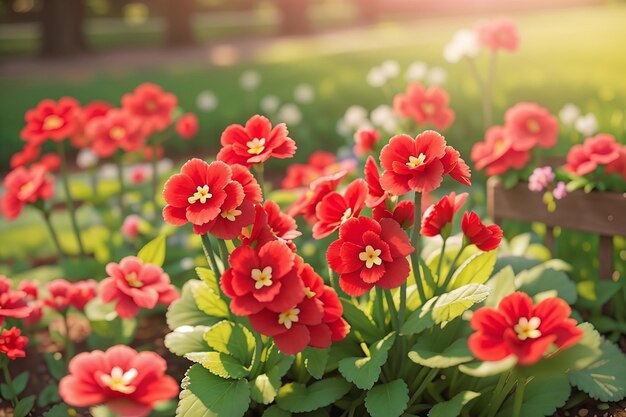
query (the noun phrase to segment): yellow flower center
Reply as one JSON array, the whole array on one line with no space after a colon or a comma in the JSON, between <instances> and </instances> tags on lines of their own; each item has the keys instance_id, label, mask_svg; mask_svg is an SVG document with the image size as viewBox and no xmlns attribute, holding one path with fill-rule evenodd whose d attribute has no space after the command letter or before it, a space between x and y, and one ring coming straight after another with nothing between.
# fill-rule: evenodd
<instances>
[{"instance_id":1,"label":"yellow flower center","mask_svg":"<svg viewBox=\"0 0 626 417\"><path fill-rule=\"evenodd\" d=\"M46 130L54 130L60 128L64 123L63 119L56 115L48 115L44 120L43 125L43 129Z\"/></svg>"},{"instance_id":2,"label":"yellow flower center","mask_svg":"<svg viewBox=\"0 0 626 417\"><path fill-rule=\"evenodd\" d=\"M143 282L138 278L137 273L133 272L131 272L125 276L125 278L129 286L136 288L140 288L143 286Z\"/></svg>"},{"instance_id":3,"label":"yellow flower center","mask_svg":"<svg viewBox=\"0 0 626 417\"><path fill-rule=\"evenodd\" d=\"M347 208L347 209L344 213L341 219L341 225L352 217L352 208Z\"/></svg>"},{"instance_id":4,"label":"yellow flower center","mask_svg":"<svg viewBox=\"0 0 626 417\"><path fill-rule=\"evenodd\" d=\"M138 372L134 367L125 372L119 367L117 366L112 368L110 375L106 374L102 374L100 377L101 382L107 386L112 390L125 394L132 394L136 389L136 387L128 385L138 376Z\"/></svg>"},{"instance_id":5,"label":"yellow flower center","mask_svg":"<svg viewBox=\"0 0 626 417\"><path fill-rule=\"evenodd\" d=\"M416 168L421 166L424 165L425 159L426 159L426 155L422 153L420 153L417 157L413 156L409 156L409 161L405 164L410 168Z\"/></svg>"},{"instance_id":6,"label":"yellow flower center","mask_svg":"<svg viewBox=\"0 0 626 417\"><path fill-rule=\"evenodd\" d=\"M220 214L222 217L230 221L235 221L237 216L241 215L242 213L240 210L236 209L229 209L231 210L222 211Z\"/></svg>"},{"instance_id":7,"label":"yellow flower center","mask_svg":"<svg viewBox=\"0 0 626 417\"><path fill-rule=\"evenodd\" d=\"M116 127L111 128L109 134L110 138L116 141L122 140L126 134L126 130L123 128L118 126L114 126Z\"/></svg>"},{"instance_id":8,"label":"yellow flower center","mask_svg":"<svg viewBox=\"0 0 626 417\"><path fill-rule=\"evenodd\" d=\"M309 288L310 287L305 287L304 291L307 298L310 299L316 296L316 293Z\"/></svg>"},{"instance_id":9,"label":"yellow flower center","mask_svg":"<svg viewBox=\"0 0 626 417\"><path fill-rule=\"evenodd\" d=\"M28 197L30 193L34 190L35 186L35 184L31 181L28 182L21 186L18 192L18 198L23 199Z\"/></svg>"},{"instance_id":10,"label":"yellow flower center","mask_svg":"<svg viewBox=\"0 0 626 417\"><path fill-rule=\"evenodd\" d=\"M529 132L534 133L538 133L540 130L540 126L536 119L529 119L527 122L527 128Z\"/></svg>"},{"instance_id":11,"label":"yellow flower center","mask_svg":"<svg viewBox=\"0 0 626 417\"><path fill-rule=\"evenodd\" d=\"M209 193L209 188L208 184L203 186L198 186L196 191L193 195L188 198L188 203L193 204L199 200L201 204L202 204L206 203L207 199L211 199L212 195L213 194Z\"/></svg>"},{"instance_id":12,"label":"yellow flower center","mask_svg":"<svg viewBox=\"0 0 626 417\"><path fill-rule=\"evenodd\" d=\"M435 105L431 103L425 102L421 104L421 108L424 114L428 116L433 115L435 109Z\"/></svg>"},{"instance_id":13,"label":"yellow flower center","mask_svg":"<svg viewBox=\"0 0 626 417\"><path fill-rule=\"evenodd\" d=\"M366 268L371 269L375 265L381 265L383 260L379 257L383 250L378 249L374 249L371 245L367 245L364 252L359 253L359 259L365 262Z\"/></svg>"},{"instance_id":14,"label":"yellow flower center","mask_svg":"<svg viewBox=\"0 0 626 417\"><path fill-rule=\"evenodd\" d=\"M500 138L495 142L494 147L494 153L498 154L499 153L503 151L506 146L506 142L505 142L504 138Z\"/></svg>"},{"instance_id":15,"label":"yellow flower center","mask_svg":"<svg viewBox=\"0 0 626 417\"><path fill-rule=\"evenodd\" d=\"M537 317L533 317L529 320L525 317L521 317L518 322L514 327L514 329L517 334L519 339L523 341L527 339L534 339L539 338L542 334L540 330L538 329L541 323L541 319Z\"/></svg>"},{"instance_id":16,"label":"yellow flower center","mask_svg":"<svg viewBox=\"0 0 626 417\"><path fill-rule=\"evenodd\" d=\"M248 147L248 153L256 155L260 154L265 149L265 145L266 141L265 138L255 138L252 140L247 142L246 144Z\"/></svg>"},{"instance_id":17,"label":"yellow flower center","mask_svg":"<svg viewBox=\"0 0 626 417\"><path fill-rule=\"evenodd\" d=\"M157 106L155 102L151 100L145 103L145 108L150 112L154 112L157 108Z\"/></svg>"},{"instance_id":18,"label":"yellow flower center","mask_svg":"<svg viewBox=\"0 0 626 417\"><path fill-rule=\"evenodd\" d=\"M299 321L299 317L300 309L294 307L291 309L279 314L278 323L284 325L287 329L291 329L293 323Z\"/></svg>"},{"instance_id":19,"label":"yellow flower center","mask_svg":"<svg viewBox=\"0 0 626 417\"><path fill-rule=\"evenodd\" d=\"M255 289L259 290L260 289L266 286L270 286L273 284L272 279L272 267L268 266L262 270L258 269L253 269L251 272L251 276L255 281Z\"/></svg>"}]
</instances>

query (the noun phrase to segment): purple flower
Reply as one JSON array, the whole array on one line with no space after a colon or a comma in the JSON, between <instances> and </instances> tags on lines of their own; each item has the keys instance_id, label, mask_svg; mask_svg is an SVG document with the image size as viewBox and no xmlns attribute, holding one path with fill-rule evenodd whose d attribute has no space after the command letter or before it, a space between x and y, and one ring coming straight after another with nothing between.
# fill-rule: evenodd
<instances>
[{"instance_id":1,"label":"purple flower","mask_svg":"<svg viewBox=\"0 0 626 417\"><path fill-rule=\"evenodd\" d=\"M546 189L549 185L555 178L555 174L550 166L543 167L535 168L529 179L529 190L536 192L540 192Z\"/></svg>"},{"instance_id":2,"label":"purple flower","mask_svg":"<svg viewBox=\"0 0 626 417\"><path fill-rule=\"evenodd\" d=\"M553 191L553 195L555 199L559 200L563 198L568 194L565 182L559 181Z\"/></svg>"}]
</instances>

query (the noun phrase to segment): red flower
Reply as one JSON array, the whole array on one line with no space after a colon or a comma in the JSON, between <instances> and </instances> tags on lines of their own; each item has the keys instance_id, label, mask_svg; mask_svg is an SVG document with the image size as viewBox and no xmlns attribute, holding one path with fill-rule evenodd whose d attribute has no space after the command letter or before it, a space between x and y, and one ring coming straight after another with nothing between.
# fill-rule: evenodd
<instances>
[{"instance_id":1,"label":"red flower","mask_svg":"<svg viewBox=\"0 0 626 417\"><path fill-rule=\"evenodd\" d=\"M58 171L61 163L60 157L55 153L48 153L43 155L37 163L37 164L42 166L49 172L53 172Z\"/></svg>"},{"instance_id":2,"label":"red flower","mask_svg":"<svg viewBox=\"0 0 626 417\"><path fill-rule=\"evenodd\" d=\"M73 302L74 290L72 283L63 279L56 279L47 283L47 288L49 295L48 297L44 299L44 304L55 311L62 313L66 311Z\"/></svg>"},{"instance_id":3,"label":"red flower","mask_svg":"<svg viewBox=\"0 0 626 417\"><path fill-rule=\"evenodd\" d=\"M11 157L10 162L10 167L13 169L17 168L17 167L26 165L36 160L39 156L41 149L41 145L32 143L33 142L27 142L22 150L22 151L16 153Z\"/></svg>"},{"instance_id":4,"label":"red flower","mask_svg":"<svg viewBox=\"0 0 626 417\"><path fill-rule=\"evenodd\" d=\"M27 294L22 291L13 291L11 288L11 281L3 275L0 275L0 325L3 324L5 317L18 318L25 318L31 314L31 308L27 305L26 300Z\"/></svg>"},{"instance_id":5,"label":"red flower","mask_svg":"<svg viewBox=\"0 0 626 417\"><path fill-rule=\"evenodd\" d=\"M390 218L396 221L404 229L408 229L412 227L414 223L414 204L412 201L404 200L398 203L392 212L387 209L385 205L381 205L373 208L373 218L378 221L384 218Z\"/></svg>"},{"instance_id":6,"label":"red flower","mask_svg":"<svg viewBox=\"0 0 626 417\"><path fill-rule=\"evenodd\" d=\"M80 107L77 101L70 97L63 97L57 102L47 99L40 102L35 109L28 110L25 115L26 125L22 130L20 134L21 138L26 141L35 145L40 145L49 139L58 142L73 135L78 127L78 119L80 112Z\"/></svg>"},{"instance_id":7,"label":"red flower","mask_svg":"<svg viewBox=\"0 0 626 417\"><path fill-rule=\"evenodd\" d=\"M26 294L26 298L30 301L38 298L39 289L39 285L37 281L23 280L18 284L18 290L23 292Z\"/></svg>"},{"instance_id":8,"label":"red flower","mask_svg":"<svg viewBox=\"0 0 626 417\"><path fill-rule=\"evenodd\" d=\"M566 158L566 162L564 169L577 175L582 176L593 172L598 166L597 162L591 159L589 155L585 150L584 146L580 144L576 144L570 148Z\"/></svg>"},{"instance_id":9,"label":"red flower","mask_svg":"<svg viewBox=\"0 0 626 417\"><path fill-rule=\"evenodd\" d=\"M370 155L366 161L364 169L364 174L368 187L368 193L366 199L366 203L367 207L374 208L384 203L388 196L388 194L382 187L380 183L380 176L378 168L374 158Z\"/></svg>"},{"instance_id":10,"label":"red flower","mask_svg":"<svg viewBox=\"0 0 626 417\"><path fill-rule=\"evenodd\" d=\"M47 169L42 165L34 165L33 167L27 168L20 166L9 173L4 179L3 184L6 190L0 202L2 211L8 220L13 220L19 216L24 206L28 204L34 204L41 200L47 200L52 198L54 194L54 184L53 179L49 178Z\"/></svg>"},{"instance_id":11,"label":"red flower","mask_svg":"<svg viewBox=\"0 0 626 417\"><path fill-rule=\"evenodd\" d=\"M380 134L377 130L365 128L359 130L355 133L354 138L355 144L353 149L355 154L360 157L374 151L374 145L378 142L380 138Z\"/></svg>"},{"instance_id":12,"label":"red flower","mask_svg":"<svg viewBox=\"0 0 626 417\"><path fill-rule=\"evenodd\" d=\"M239 246L229 255L229 263L232 267L225 271L220 281L220 285L227 296L231 297L230 308L234 314L242 316L257 313L265 308L280 313L298 304L304 298L304 287L294 267L295 256L286 243L276 240L264 244L254 249L249 246Z\"/></svg>"},{"instance_id":13,"label":"red flower","mask_svg":"<svg viewBox=\"0 0 626 417\"><path fill-rule=\"evenodd\" d=\"M106 115L92 120L86 127L86 133L92 143L91 147L95 153L102 157L108 157L114 154L118 149L122 149L127 152L133 152L139 150L142 146L146 138L145 129L142 119L138 118L127 111L116 109L111 109Z\"/></svg>"},{"instance_id":14,"label":"red flower","mask_svg":"<svg viewBox=\"0 0 626 417\"><path fill-rule=\"evenodd\" d=\"M104 404L114 412L121 417L143 417L149 415L156 403L174 398L179 391L178 384L173 378L165 374L167 364L165 360L156 353L148 351L138 352L128 346L118 345L110 348L105 352L99 350L80 353L71 360L69 367L69 374L60 380L59 393L64 402L75 407L87 407L100 404Z\"/></svg>"},{"instance_id":15,"label":"red flower","mask_svg":"<svg viewBox=\"0 0 626 417\"><path fill-rule=\"evenodd\" d=\"M497 224L488 225L484 225L478 215L473 211L464 213L462 221L462 229L465 236L471 244L476 245L481 250L486 252L496 249L499 245L503 236L502 230Z\"/></svg>"},{"instance_id":16,"label":"red flower","mask_svg":"<svg viewBox=\"0 0 626 417\"><path fill-rule=\"evenodd\" d=\"M243 229L239 238L243 244L251 246L256 243L256 246L259 247L270 241L279 240L284 241L295 254L296 248L292 240L301 235L297 229L297 225L294 219L290 216L281 212L279 206L271 200L266 200L263 206L259 205L255 206L255 220L251 229Z\"/></svg>"},{"instance_id":17,"label":"red flower","mask_svg":"<svg viewBox=\"0 0 626 417\"><path fill-rule=\"evenodd\" d=\"M281 184L282 189L290 189L302 187L307 187L314 181L321 177L334 174L343 171L351 172L355 169L356 161L352 159L344 160L338 162L334 154L326 151L315 151L310 156L307 164L291 164L287 169L287 173Z\"/></svg>"},{"instance_id":18,"label":"red flower","mask_svg":"<svg viewBox=\"0 0 626 417\"><path fill-rule=\"evenodd\" d=\"M289 137L286 125L282 123L273 128L269 120L262 116L257 115L249 119L245 127L237 124L230 125L222 134L221 139L222 148L217 155L218 160L231 164L239 164L249 167L256 164L265 162L271 157L282 159L290 158L295 154L296 148L295 142Z\"/></svg>"},{"instance_id":19,"label":"red flower","mask_svg":"<svg viewBox=\"0 0 626 417\"><path fill-rule=\"evenodd\" d=\"M467 186L471 186L471 173L469 167L464 160L460 157L460 153L451 146L446 146L445 150L445 154L441 161L444 167L444 175L448 174L455 180L460 183Z\"/></svg>"},{"instance_id":20,"label":"red flower","mask_svg":"<svg viewBox=\"0 0 626 417\"><path fill-rule=\"evenodd\" d=\"M506 135L511 141L512 148L517 151L527 151L537 146L544 148L551 148L556 144L558 133L558 123L556 117L550 114L547 109L534 103L525 103L519 103L506 111L505 116L505 123Z\"/></svg>"},{"instance_id":21,"label":"red flower","mask_svg":"<svg viewBox=\"0 0 626 417\"><path fill-rule=\"evenodd\" d=\"M125 94L122 98L122 108L131 114L141 119L141 123L145 129L145 134L149 134L155 131L159 131L163 130L170 124L172 111L176 106L178 101L175 95L164 92L161 87L150 83L144 83L137 87L133 93Z\"/></svg>"},{"instance_id":22,"label":"red flower","mask_svg":"<svg viewBox=\"0 0 626 417\"><path fill-rule=\"evenodd\" d=\"M564 300L557 298L548 298L533 306L532 300L526 293L516 292L502 299L497 309L486 307L478 309L471 318L471 327L477 331L469 337L469 348L478 359L485 361L498 361L512 355L516 357L520 365L530 365L540 360L547 352L551 345L556 345L560 351L576 344L582 336L582 330L576 327L576 320L569 318L571 311L568 305Z\"/></svg>"},{"instance_id":23,"label":"red flower","mask_svg":"<svg viewBox=\"0 0 626 417\"><path fill-rule=\"evenodd\" d=\"M94 298L96 297L97 288L97 284L95 280L87 280L79 281L73 284L73 290L71 298L71 303L74 308L80 311L84 311L85 305Z\"/></svg>"},{"instance_id":24,"label":"red flower","mask_svg":"<svg viewBox=\"0 0 626 417\"><path fill-rule=\"evenodd\" d=\"M105 116L113 106L109 102L95 100L91 102L86 106L81 109L78 120L79 120L79 126L76 132L70 139L73 146L77 148L82 148L89 147L92 142L92 138L87 135L85 130L87 125L93 120Z\"/></svg>"},{"instance_id":25,"label":"red flower","mask_svg":"<svg viewBox=\"0 0 626 417\"><path fill-rule=\"evenodd\" d=\"M408 236L398 223L391 219L384 218L379 222L366 217L358 217L347 221L339 228L339 239L335 241L329 246L326 257L330 267L336 272L340 274L339 282L341 287L348 295L357 296L364 294L376 285L384 289L396 288L406 281L410 271L409 263L406 257L415 250L410 244Z\"/></svg>"},{"instance_id":26,"label":"red flower","mask_svg":"<svg viewBox=\"0 0 626 417\"><path fill-rule=\"evenodd\" d=\"M619 150L619 154L620 154L619 158L607 165L605 173L609 174L616 174L621 175L626 182L626 146L622 146Z\"/></svg>"},{"instance_id":27,"label":"red flower","mask_svg":"<svg viewBox=\"0 0 626 417\"><path fill-rule=\"evenodd\" d=\"M503 50L510 52L515 52L519 46L519 36L517 26L510 20L506 18L502 18L491 22L482 22L477 25L476 30L479 42L484 46L494 51Z\"/></svg>"},{"instance_id":28,"label":"red flower","mask_svg":"<svg viewBox=\"0 0 626 417\"><path fill-rule=\"evenodd\" d=\"M585 139L583 146L584 150L591 160L599 164L606 165L616 160L620 157L620 146L612 135L606 134L598 134L598 135Z\"/></svg>"},{"instance_id":29,"label":"red flower","mask_svg":"<svg viewBox=\"0 0 626 417\"><path fill-rule=\"evenodd\" d=\"M179 118L176 122L175 128L177 133L183 139L192 139L197 133L199 128L198 119L196 115L192 113L186 113Z\"/></svg>"},{"instance_id":30,"label":"red flower","mask_svg":"<svg viewBox=\"0 0 626 417\"><path fill-rule=\"evenodd\" d=\"M271 231L276 238L287 241L290 241L302 235L302 233L297 230L297 225L295 219L281 211L279 206L274 201L266 200L263 205L263 209L267 215L267 223Z\"/></svg>"},{"instance_id":31,"label":"red flower","mask_svg":"<svg viewBox=\"0 0 626 417\"><path fill-rule=\"evenodd\" d=\"M169 275L159 266L152 264L145 264L140 258L130 256L122 259L119 264L112 262L106 265L106 271L109 276L101 282L100 289L102 300L106 303L117 301L115 309L120 318L131 318L136 316L141 308L152 309L158 304L167 306L178 298L177 290L170 282Z\"/></svg>"},{"instance_id":32,"label":"red flower","mask_svg":"<svg viewBox=\"0 0 626 417\"><path fill-rule=\"evenodd\" d=\"M476 143L472 148L470 156L475 163L476 169L482 169L487 168L487 175L492 176L506 173L510 169L523 169L531 158L529 151L518 151L513 148L511 140L506 134L506 130L500 126L493 126L486 131L485 136L485 141Z\"/></svg>"},{"instance_id":33,"label":"red flower","mask_svg":"<svg viewBox=\"0 0 626 417\"><path fill-rule=\"evenodd\" d=\"M435 204L428 207L425 212L422 218L420 233L425 236L435 236L440 234L445 237L449 236L451 231L451 224L455 215L460 209L468 197L468 193L462 193L457 196L454 191L448 195L443 197Z\"/></svg>"},{"instance_id":34,"label":"red flower","mask_svg":"<svg viewBox=\"0 0 626 417\"><path fill-rule=\"evenodd\" d=\"M144 158L145 159L150 161L153 157L154 151L154 147L152 146L144 146L142 150ZM163 158L164 154L164 148L161 146L157 146L156 149L156 155L158 159Z\"/></svg>"},{"instance_id":35,"label":"red flower","mask_svg":"<svg viewBox=\"0 0 626 417\"><path fill-rule=\"evenodd\" d=\"M316 212L316 208L323 198L323 197L332 192L335 191L340 182L347 176L348 172L346 171L341 171L334 174L319 178L311 183L308 190L301 194L297 201L287 209L287 214L293 217L302 214L306 221L312 224L317 221Z\"/></svg>"},{"instance_id":36,"label":"red flower","mask_svg":"<svg viewBox=\"0 0 626 417\"><path fill-rule=\"evenodd\" d=\"M4 353L9 359L14 360L18 358L27 356L24 349L28 342L28 338L21 335L21 331L19 328L13 327L10 329L3 329L0 333L0 352Z\"/></svg>"},{"instance_id":37,"label":"red flower","mask_svg":"<svg viewBox=\"0 0 626 417\"><path fill-rule=\"evenodd\" d=\"M425 89L421 84L415 83L411 83L408 87L407 92L396 94L393 100L393 111L400 116L404 118L412 118L419 127L427 124L431 124L438 129L446 129L453 123L455 116L454 111L448 107L449 103L449 98L446 91L436 86L431 86Z\"/></svg>"},{"instance_id":38,"label":"red flower","mask_svg":"<svg viewBox=\"0 0 626 417\"><path fill-rule=\"evenodd\" d=\"M439 133L432 131L425 131L414 139L407 135L402 134L393 137L387 145L382 149L380 157L381 165L384 171L380 179L381 187L392 195L402 195L412 190L419 192L429 192L439 187L443 179L444 167L442 160L446 155L446 141Z\"/></svg>"},{"instance_id":39,"label":"red flower","mask_svg":"<svg viewBox=\"0 0 626 417\"><path fill-rule=\"evenodd\" d=\"M368 189L365 181L361 179L357 179L347 187L343 196L337 192L332 192L326 195L316 207L316 216L318 220L313 227L312 231L314 239L321 239L331 234L350 218L357 217L365 205L365 201Z\"/></svg>"}]
</instances>

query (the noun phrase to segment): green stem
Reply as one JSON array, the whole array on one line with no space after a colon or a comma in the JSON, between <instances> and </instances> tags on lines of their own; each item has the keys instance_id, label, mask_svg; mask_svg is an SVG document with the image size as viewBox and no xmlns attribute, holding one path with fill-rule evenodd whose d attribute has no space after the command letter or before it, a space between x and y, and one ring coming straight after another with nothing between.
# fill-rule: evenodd
<instances>
[{"instance_id":1,"label":"green stem","mask_svg":"<svg viewBox=\"0 0 626 417\"><path fill-rule=\"evenodd\" d=\"M64 147L64 142L62 141L57 142L57 148L61 161L61 181L64 189L67 208L69 212L72 226L78 244L80 256L85 258L85 252L80 233L76 216L76 212L73 199L71 193L69 183L69 177L67 160Z\"/></svg>"},{"instance_id":2,"label":"green stem","mask_svg":"<svg viewBox=\"0 0 626 417\"><path fill-rule=\"evenodd\" d=\"M50 212L42 207L41 212L53 243L61 259L65 258L65 254L62 249L58 236L51 222L50 216Z\"/></svg>"},{"instance_id":3,"label":"green stem","mask_svg":"<svg viewBox=\"0 0 626 417\"><path fill-rule=\"evenodd\" d=\"M4 358L3 358L1 362L2 362L2 368L4 377L7 385L9 389L9 392L11 397L11 401L14 407L17 404L18 400L17 396L14 389L13 380L10 374L8 367L8 359Z\"/></svg>"},{"instance_id":4,"label":"green stem","mask_svg":"<svg viewBox=\"0 0 626 417\"><path fill-rule=\"evenodd\" d=\"M385 328L385 317L383 301L383 289L377 286L375 287L376 295L375 306L377 310L377 314L379 321L379 326L384 332Z\"/></svg>"},{"instance_id":5,"label":"green stem","mask_svg":"<svg viewBox=\"0 0 626 417\"><path fill-rule=\"evenodd\" d=\"M264 172L264 163L254 164L253 167L254 173L256 174L256 178L261 188L263 195L263 200L267 199L269 191L267 188L267 185L265 181Z\"/></svg>"},{"instance_id":6,"label":"green stem","mask_svg":"<svg viewBox=\"0 0 626 417\"><path fill-rule=\"evenodd\" d=\"M411 406L420 396L426 389L428 385L436 376L439 370L440 369L431 369L428 373L425 378L409 400L408 406Z\"/></svg>"},{"instance_id":7,"label":"green stem","mask_svg":"<svg viewBox=\"0 0 626 417\"><path fill-rule=\"evenodd\" d=\"M391 318L392 325L394 329L399 329L398 324L398 314L396 310L392 295L391 294L390 290L383 290L388 306L388 308Z\"/></svg>"},{"instance_id":8,"label":"green stem","mask_svg":"<svg viewBox=\"0 0 626 417\"><path fill-rule=\"evenodd\" d=\"M414 223L411 235L411 244L415 249L410 256L412 266L415 280L421 303L424 304L427 300L422 281L419 263L419 257L421 253L420 235L419 232L421 224L421 194L415 191L414 200ZM406 303L406 284L405 282L404 297L401 297L401 302Z\"/></svg>"},{"instance_id":9,"label":"green stem","mask_svg":"<svg viewBox=\"0 0 626 417\"><path fill-rule=\"evenodd\" d=\"M218 281L222 274L218 266L216 259L209 236L207 233L200 235L205 255L211 266L211 268L218 279Z\"/></svg>"},{"instance_id":10,"label":"green stem","mask_svg":"<svg viewBox=\"0 0 626 417\"><path fill-rule=\"evenodd\" d=\"M441 271L443 260L445 256L445 252L447 240L447 238L443 238L443 243L441 248L441 252L438 263L437 270L437 282L439 285L439 281L441 277Z\"/></svg>"},{"instance_id":11,"label":"green stem","mask_svg":"<svg viewBox=\"0 0 626 417\"><path fill-rule=\"evenodd\" d=\"M485 128L486 129L492 125L492 89L495 78L496 65L497 59L497 52L493 51L490 57L488 77L485 83L484 93L483 100L483 108Z\"/></svg>"},{"instance_id":12,"label":"green stem","mask_svg":"<svg viewBox=\"0 0 626 417\"><path fill-rule=\"evenodd\" d=\"M157 140L155 139L152 149L151 167L152 171L152 201L156 210L158 206L158 190L159 178L157 166L158 160L158 150L159 144Z\"/></svg>"},{"instance_id":13,"label":"green stem","mask_svg":"<svg viewBox=\"0 0 626 417\"><path fill-rule=\"evenodd\" d=\"M466 247L466 246L467 245L463 244L462 245L455 257L450 265L450 267L445 280L443 284L440 288L441 288L442 292L445 292L447 287L449 284L452 278L453 274L455 270L454 267L458 261L462 253Z\"/></svg>"},{"instance_id":14,"label":"green stem","mask_svg":"<svg viewBox=\"0 0 626 417\"><path fill-rule=\"evenodd\" d=\"M120 213L123 219L125 213L124 200L125 187L123 171L122 158L122 152L118 151L116 155L115 160L117 171L120 190L119 191L119 205Z\"/></svg>"},{"instance_id":15,"label":"green stem","mask_svg":"<svg viewBox=\"0 0 626 417\"><path fill-rule=\"evenodd\" d=\"M225 269L229 268L229 254L225 241L221 239L217 239L218 245L220 251L220 255Z\"/></svg>"},{"instance_id":16,"label":"green stem","mask_svg":"<svg viewBox=\"0 0 626 417\"><path fill-rule=\"evenodd\" d=\"M258 332L253 332L255 339L255 351L254 360L250 371L252 376L256 376L260 368L264 346L261 336Z\"/></svg>"},{"instance_id":17,"label":"green stem","mask_svg":"<svg viewBox=\"0 0 626 417\"><path fill-rule=\"evenodd\" d=\"M63 317L65 329L65 349L66 353L65 357L66 369L69 369L69 364L71 359L74 355L74 346L73 342L70 337L70 332L68 316L68 310L64 310Z\"/></svg>"},{"instance_id":18,"label":"green stem","mask_svg":"<svg viewBox=\"0 0 626 417\"><path fill-rule=\"evenodd\" d=\"M493 393L493 395L488 407L485 409L487 417L494 417L497 413L500 407L514 386L517 379L509 372L504 374L504 376L500 379L504 378L505 382L501 383L499 381L497 386Z\"/></svg>"},{"instance_id":19,"label":"green stem","mask_svg":"<svg viewBox=\"0 0 626 417\"><path fill-rule=\"evenodd\" d=\"M517 382L517 387L515 391L513 411L513 417L519 417L520 415L523 401L524 393L527 381L526 378L520 378Z\"/></svg>"}]
</instances>

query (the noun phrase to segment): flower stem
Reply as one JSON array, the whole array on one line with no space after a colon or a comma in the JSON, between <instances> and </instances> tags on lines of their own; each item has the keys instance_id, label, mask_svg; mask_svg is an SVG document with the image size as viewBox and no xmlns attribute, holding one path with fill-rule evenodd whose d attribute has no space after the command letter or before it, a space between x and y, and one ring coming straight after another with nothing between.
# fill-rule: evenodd
<instances>
[{"instance_id":1,"label":"flower stem","mask_svg":"<svg viewBox=\"0 0 626 417\"><path fill-rule=\"evenodd\" d=\"M74 356L74 346L73 342L70 337L70 332L68 316L68 312L66 309L63 314L63 318L65 329L65 349L66 353L65 357L66 367L68 370L71 358Z\"/></svg>"},{"instance_id":2,"label":"flower stem","mask_svg":"<svg viewBox=\"0 0 626 417\"><path fill-rule=\"evenodd\" d=\"M250 373L253 377L257 375L261 363L264 346L261 336L258 332L254 331L253 332L255 339L255 351L253 364L252 364Z\"/></svg>"},{"instance_id":3,"label":"flower stem","mask_svg":"<svg viewBox=\"0 0 626 417\"><path fill-rule=\"evenodd\" d=\"M391 294L390 290L383 290L387 303L389 312L390 314L393 328L398 329L399 329L398 322L398 314L396 310L393 298Z\"/></svg>"},{"instance_id":4,"label":"flower stem","mask_svg":"<svg viewBox=\"0 0 626 417\"><path fill-rule=\"evenodd\" d=\"M515 391L513 411L513 417L518 417L520 416L523 400L525 389L527 382L526 378L520 378L517 382L517 386Z\"/></svg>"},{"instance_id":5,"label":"flower stem","mask_svg":"<svg viewBox=\"0 0 626 417\"><path fill-rule=\"evenodd\" d=\"M125 210L124 203L124 197L125 189L122 160L122 153L118 152L115 158L115 162L116 164L119 184L120 188L119 193L119 206L120 212L122 217L124 217Z\"/></svg>"},{"instance_id":6,"label":"flower stem","mask_svg":"<svg viewBox=\"0 0 626 417\"><path fill-rule=\"evenodd\" d=\"M462 253L466 247L466 245L462 244L462 245L452 262L451 261L450 267L445 280L443 284L440 288L441 288L442 292L445 292L447 287L449 284L452 278L453 274L455 270L454 267L455 265L458 261Z\"/></svg>"},{"instance_id":7,"label":"flower stem","mask_svg":"<svg viewBox=\"0 0 626 417\"><path fill-rule=\"evenodd\" d=\"M223 262L224 266L225 269L229 268L229 263L228 258L229 260L229 254L225 241L221 239L217 239L218 244L220 252L220 255Z\"/></svg>"},{"instance_id":8,"label":"flower stem","mask_svg":"<svg viewBox=\"0 0 626 417\"><path fill-rule=\"evenodd\" d=\"M442 244L440 256L438 261L437 272L437 282L438 284L441 277L441 271L443 260L445 256L445 253L447 240L445 237L443 240L443 244Z\"/></svg>"},{"instance_id":9,"label":"flower stem","mask_svg":"<svg viewBox=\"0 0 626 417\"><path fill-rule=\"evenodd\" d=\"M420 385L411 397L407 406L411 406L420 396L426 389L428 385L436 376L439 370L440 369L430 369L430 370Z\"/></svg>"},{"instance_id":10,"label":"flower stem","mask_svg":"<svg viewBox=\"0 0 626 417\"><path fill-rule=\"evenodd\" d=\"M155 139L152 149L151 167L152 171L152 188L151 193L152 197L152 201L156 210L157 210L158 204L157 193L159 181L157 162L158 164L158 150L159 144Z\"/></svg>"},{"instance_id":11,"label":"flower stem","mask_svg":"<svg viewBox=\"0 0 626 417\"><path fill-rule=\"evenodd\" d=\"M10 374L8 367L8 360L6 357L1 359L3 373L7 386L8 386L12 404L14 406L17 404L18 400L13 383L13 380Z\"/></svg>"},{"instance_id":12,"label":"flower stem","mask_svg":"<svg viewBox=\"0 0 626 417\"><path fill-rule=\"evenodd\" d=\"M264 172L264 163L254 164L253 167L254 173L256 174L256 178L261 188L263 196L263 198L265 201L268 197L269 190L267 189L267 185L265 181Z\"/></svg>"},{"instance_id":13,"label":"flower stem","mask_svg":"<svg viewBox=\"0 0 626 417\"><path fill-rule=\"evenodd\" d=\"M421 251L420 233L419 232L421 224L421 194L415 191L414 200L414 223L411 234L411 244L415 249L410 256L415 280L421 303L424 304L427 300L422 281L421 276L419 262L419 258ZM401 288L401 310L403 310L402 304L404 301L404 307L406 304L406 281ZM405 317L400 317L403 322Z\"/></svg>"},{"instance_id":14,"label":"flower stem","mask_svg":"<svg viewBox=\"0 0 626 417\"><path fill-rule=\"evenodd\" d=\"M205 255L211 266L211 268L218 279L221 277L221 272L219 269L216 259L209 236L207 233L200 235L202 242Z\"/></svg>"},{"instance_id":15,"label":"flower stem","mask_svg":"<svg viewBox=\"0 0 626 417\"><path fill-rule=\"evenodd\" d=\"M494 417L501 405L504 401L515 384L516 380L510 371L501 375L500 379L494 390L490 401L488 405L485 409L482 415L486 415L488 417Z\"/></svg>"},{"instance_id":16,"label":"flower stem","mask_svg":"<svg viewBox=\"0 0 626 417\"><path fill-rule=\"evenodd\" d=\"M51 222L50 216L50 212L44 208L40 208L43 217L51 238L60 258L62 259L65 258L65 254L62 249L58 236Z\"/></svg>"},{"instance_id":17,"label":"flower stem","mask_svg":"<svg viewBox=\"0 0 626 417\"><path fill-rule=\"evenodd\" d=\"M61 181L64 189L67 208L69 212L72 226L78 244L80 256L85 258L85 252L80 233L76 216L76 212L73 199L70 191L68 167L63 141L57 143L57 148L61 161Z\"/></svg>"},{"instance_id":18,"label":"flower stem","mask_svg":"<svg viewBox=\"0 0 626 417\"><path fill-rule=\"evenodd\" d=\"M383 301L383 289L377 286L375 287L376 295L375 306L377 310L377 317L379 321L379 327L383 330L385 330L385 317Z\"/></svg>"}]
</instances>

